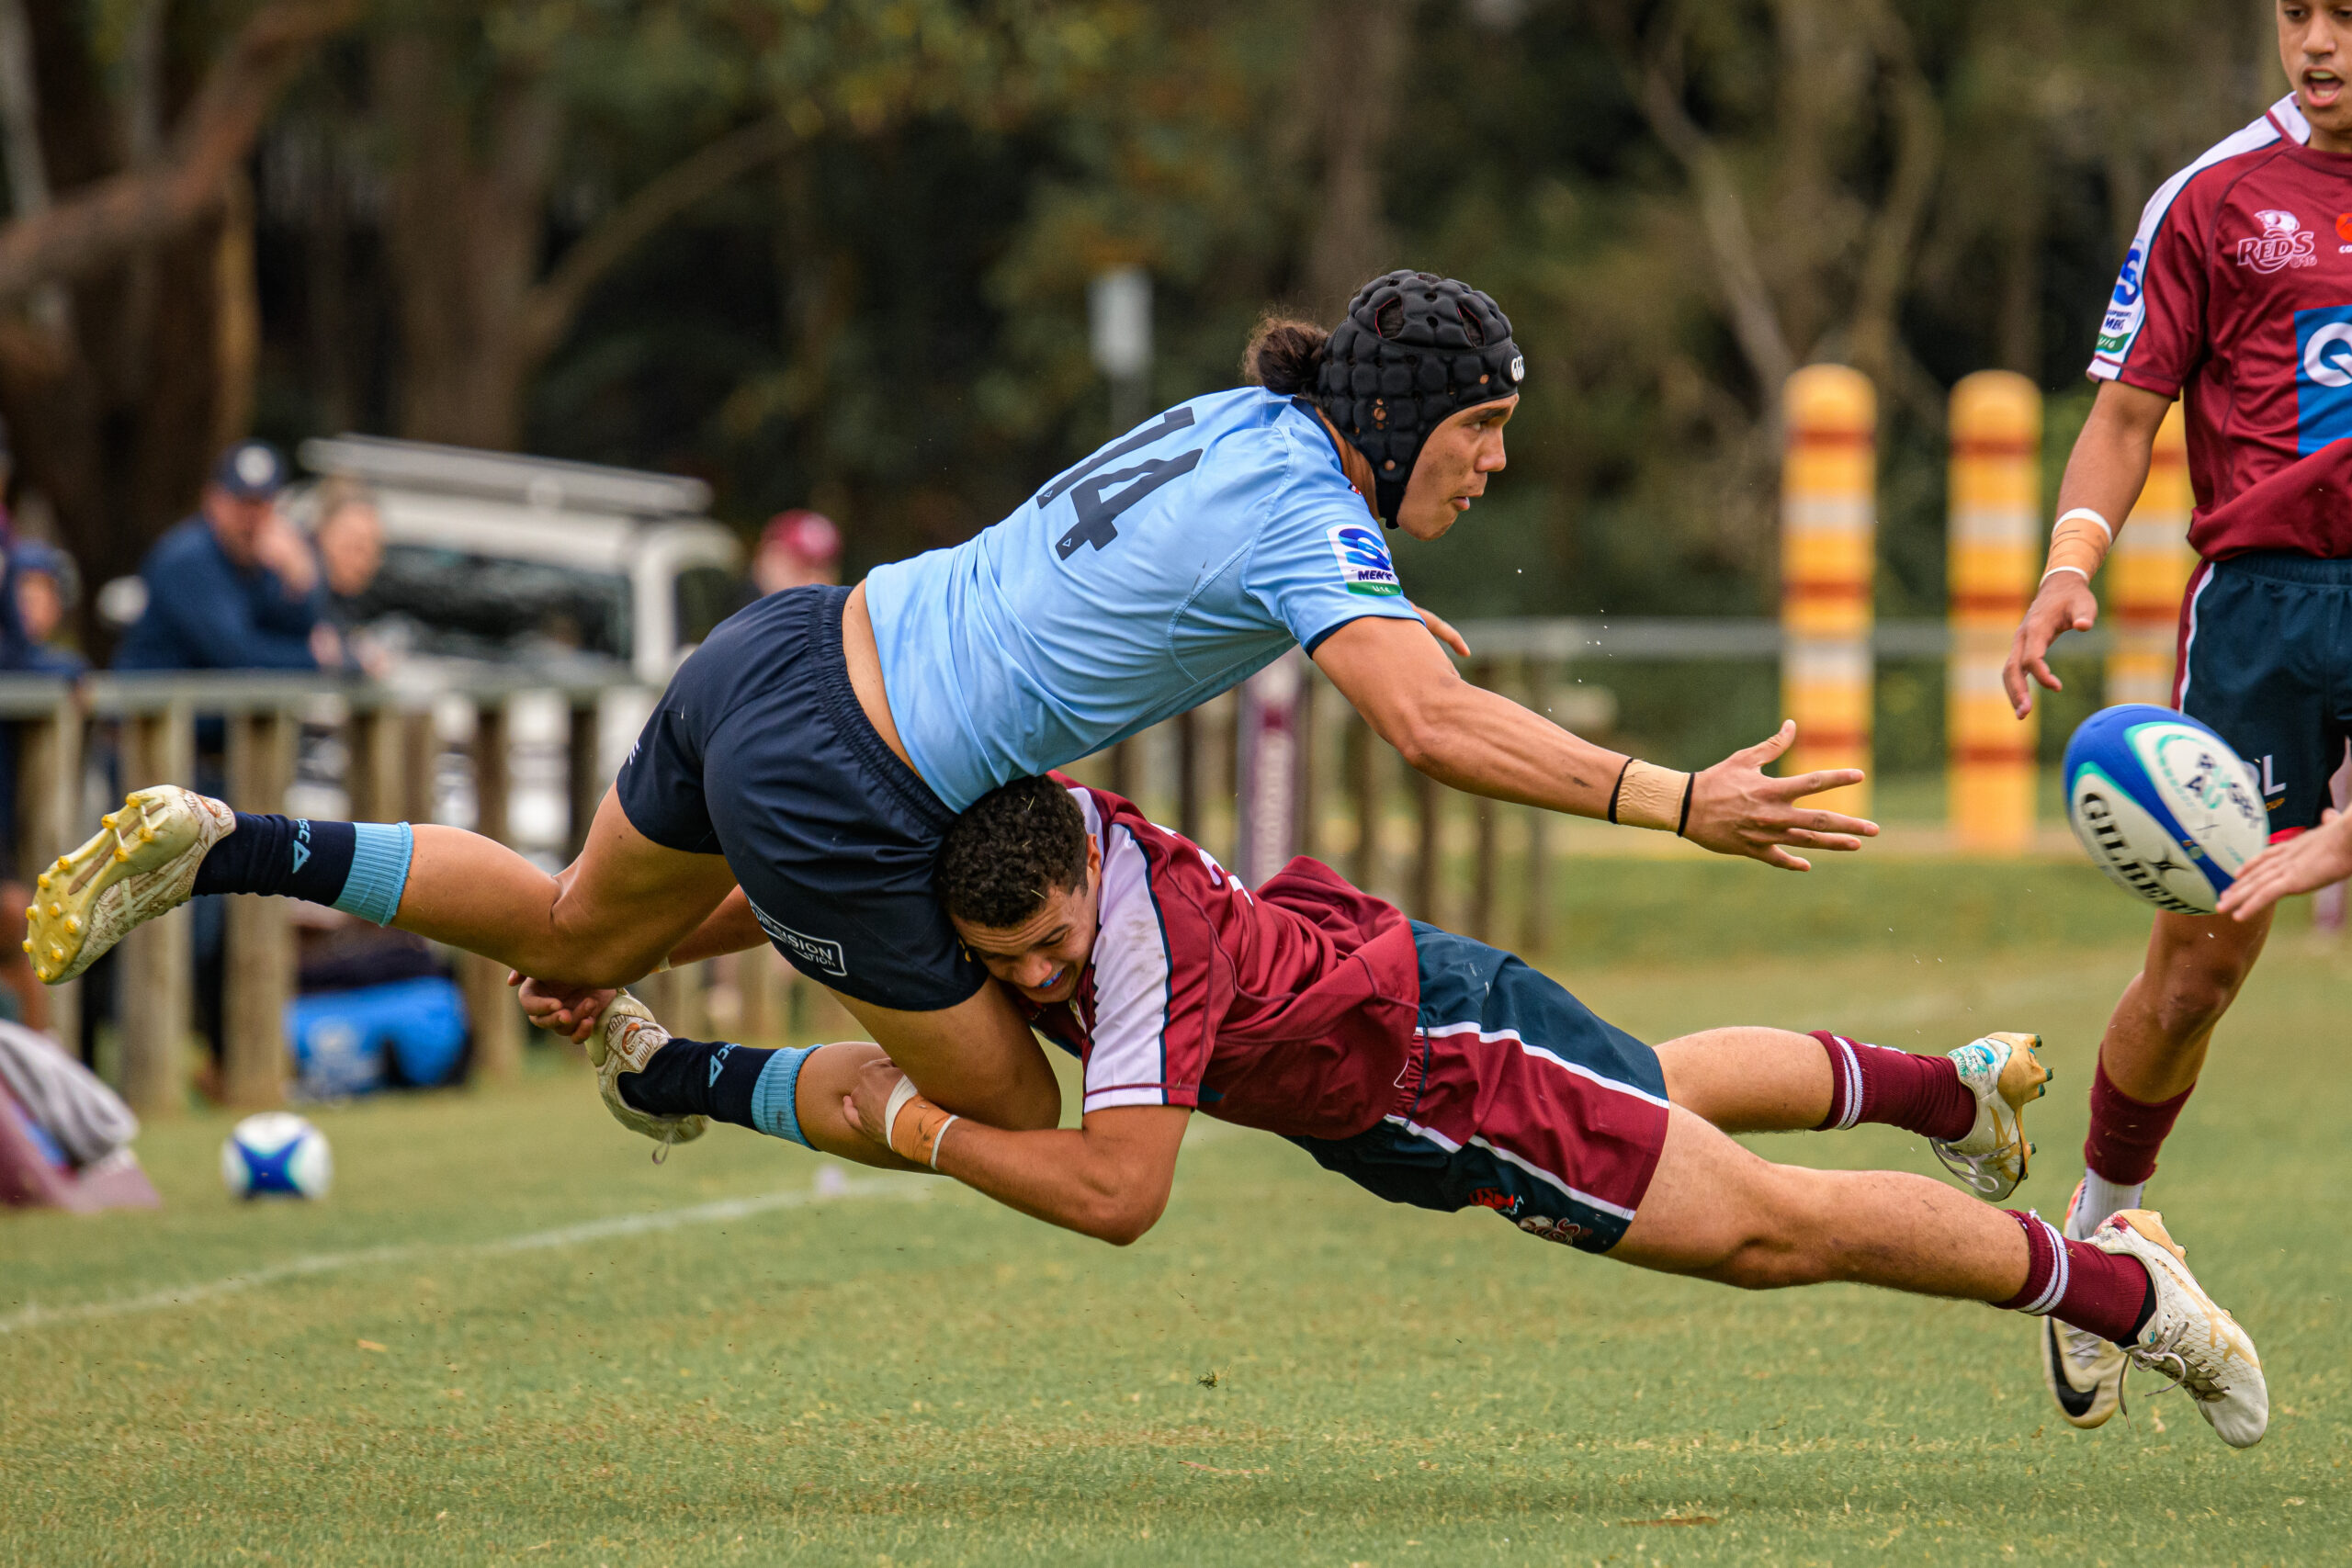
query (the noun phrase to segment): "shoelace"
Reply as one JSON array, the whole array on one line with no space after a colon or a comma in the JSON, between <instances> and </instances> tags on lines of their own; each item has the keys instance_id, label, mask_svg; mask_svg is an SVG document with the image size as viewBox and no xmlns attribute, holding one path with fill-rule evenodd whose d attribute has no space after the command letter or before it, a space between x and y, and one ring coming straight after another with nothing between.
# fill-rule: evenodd
<instances>
[{"instance_id":1,"label":"shoelace","mask_svg":"<svg viewBox=\"0 0 2352 1568\"><path fill-rule=\"evenodd\" d=\"M2169 1379L2165 1387L2156 1391L2159 1395L2177 1388L2185 1389L2191 1397L2206 1404L2224 1399L2230 1389L2212 1372L2200 1371L2177 1347L2189 1325L2185 1322L2177 1323L2153 1345L2122 1348L2130 1362Z\"/></svg>"},{"instance_id":2,"label":"shoelace","mask_svg":"<svg viewBox=\"0 0 2352 1568\"><path fill-rule=\"evenodd\" d=\"M1973 1191L1988 1199L2005 1195L2002 1177L1985 1169L1986 1163L1995 1159L2004 1151L1980 1156L1962 1155L1943 1144L1931 1141L1931 1149L1949 1172Z\"/></svg>"}]
</instances>

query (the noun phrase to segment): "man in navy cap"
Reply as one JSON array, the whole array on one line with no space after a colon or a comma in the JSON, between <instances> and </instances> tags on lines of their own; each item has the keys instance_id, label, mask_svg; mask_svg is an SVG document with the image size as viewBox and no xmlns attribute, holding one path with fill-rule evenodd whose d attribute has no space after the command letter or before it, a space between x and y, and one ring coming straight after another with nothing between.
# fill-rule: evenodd
<instances>
[{"instance_id":1,"label":"man in navy cap","mask_svg":"<svg viewBox=\"0 0 2352 1568\"><path fill-rule=\"evenodd\" d=\"M246 439L223 452L202 494L198 514L171 528L152 548L139 569L149 592L145 612L125 635L114 662L120 670L308 670L340 667L342 655L333 629L322 621L322 589L315 561L273 505L288 477L285 461L274 446Z\"/></svg>"}]
</instances>

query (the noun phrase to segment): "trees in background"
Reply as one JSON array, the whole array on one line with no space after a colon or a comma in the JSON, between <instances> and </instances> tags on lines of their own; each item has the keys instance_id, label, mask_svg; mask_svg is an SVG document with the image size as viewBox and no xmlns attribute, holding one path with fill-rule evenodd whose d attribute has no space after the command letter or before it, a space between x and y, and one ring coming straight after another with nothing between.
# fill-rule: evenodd
<instances>
[{"instance_id":1,"label":"trees in background","mask_svg":"<svg viewBox=\"0 0 2352 1568\"><path fill-rule=\"evenodd\" d=\"M1250 321L1272 303L1329 317L1362 276L1394 264L1458 272L1504 300L1532 362L1510 475L1447 548L1406 562L1423 595L1464 612L1749 610L1769 604L1778 387L1794 365L1837 356L1871 371L1887 403L1889 607L1940 602L1940 402L1958 375L1998 364L2075 388L2125 237L2156 182L2278 92L2265 5L2161 0L2126 8L2051 0L0 0L0 140L13 222L0 229L0 407L17 427L24 480L47 494L93 581L120 570L190 499L210 446L251 417L278 438L348 427L698 471L739 523L811 500L849 522L853 566L963 536L1107 434L1108 404L1085 354L1085 282L1106 265L1143 263L1159 286L1158 394L1170 400L1228 383Z\"/></svg>"}]
</instances>

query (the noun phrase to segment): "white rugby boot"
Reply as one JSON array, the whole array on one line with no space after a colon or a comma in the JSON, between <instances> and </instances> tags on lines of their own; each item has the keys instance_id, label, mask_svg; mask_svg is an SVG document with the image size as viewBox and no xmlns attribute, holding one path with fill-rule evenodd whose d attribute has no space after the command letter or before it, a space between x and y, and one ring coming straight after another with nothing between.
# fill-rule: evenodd
<instances>
[{"instance_id":1,"label":"white rugby boot","mask_svg":"<svg viewBox=\"0 0 2352 1568\"><path fill-rule=\"evenodd\" d=\"M105 816L98 834L39 874L24 945L39 979L51 986L76 978L132 930L187 901L205 854L235 828L235 814L223 803L178 786L158 785L132 792L120 810Z\"/></svg>"},{"instance_id":2,"label":"white rugby boot","mask_svg":"<svg viewBox=\"0 0 2352 1568\"><path fill-rule=\"evenodd\" d=\"M2145 1265L2155 1284L2157 1306L2133 1344L2122 1347L2122 1355L2133 1365L2159 1372L2190 1393L2199 1413L2227 1445L2243 1450L2259 1441L2267 1427L2268 1405L2267 1387L2255 1345L2234 1320L2202 1290L2186 1265L2184 1250L2171 1240L2157 1213L2126 1209L2100 1224L2088 1244L2110 1254L2127 1254Z\"/></svg>"},{"instance_id":3,"label":"white rugby boot","mask_svg":"<svg viewBox=\"0 0 2352 1568\"><path fill-rule=\"evenodd\" d=\"M708 1130L708 1117L700 1114L656 1115L635 1109L621 1097L617 1079L622 1074L641 1072L656 1052L672 1038L641 1001L623 989L607 1008L585 1043L597 1075L600 1094L610 1113L620 1124L658 1143L654 1162L662 1163L671 1146L700 1138Z\"/></svg>"},{"instance_id":4,"label":"white rugby boot","mask_svg":"<svg viewBox=\"0 0 2352 1568\"><path fill-rule=\"evenodd\" d=\"M1976 1121L1966 1136L1952 1142L1930 1140L1931 1147L1944 1166L1973 1193L1991 1202L2007 1198L2025 1178L2033 1146L2024 1137L2021 1121L2023 1106L2045 1093L2052 1075L2038 1060L2039 1036L2030 1033L1993 1032L1949 1053L1962 1081L1979 1101Z\"/></svg>"},{"instance_id":5,"label":"white rugby boot","mask_svg":"<svg viewBox=\"0 0 2352 1568\"><path fill-rule=\"evenodd\" d=\"M2129 1364L2122 1348L2095 1334L2045 1315L2039 1327L2043 1377L2065 1420L2078 1428L2088 1429L2102 1426L2120 1407L2123 1380ZM2063 1234L2070 1234L2075 1214L2082 1201L2084 1187L2079 1181L2067 1207L2065 1223L2059 1227Z\"/></svg>"}]
</instances>

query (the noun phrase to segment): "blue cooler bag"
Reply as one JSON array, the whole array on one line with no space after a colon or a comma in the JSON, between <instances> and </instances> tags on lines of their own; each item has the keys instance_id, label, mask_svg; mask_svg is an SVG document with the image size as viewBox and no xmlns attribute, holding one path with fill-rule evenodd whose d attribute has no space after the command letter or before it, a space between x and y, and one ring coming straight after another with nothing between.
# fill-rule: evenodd
<instances>
[{"instance_id":1,"label":"blue cooler bag","mask_svg":"<svg viewBox=\"0 0 2352 1568\"><path fill-rule=\"evenodd\" d=\"M411 1087L431 1087L452 1081L461 1066L468 1032L467 1015L460 989L447 977L431 976L302 997L288 1004L285 1021L302 1093L313 1099L369 1093L391 1081Z\"/></svg>"}]
</instances>

